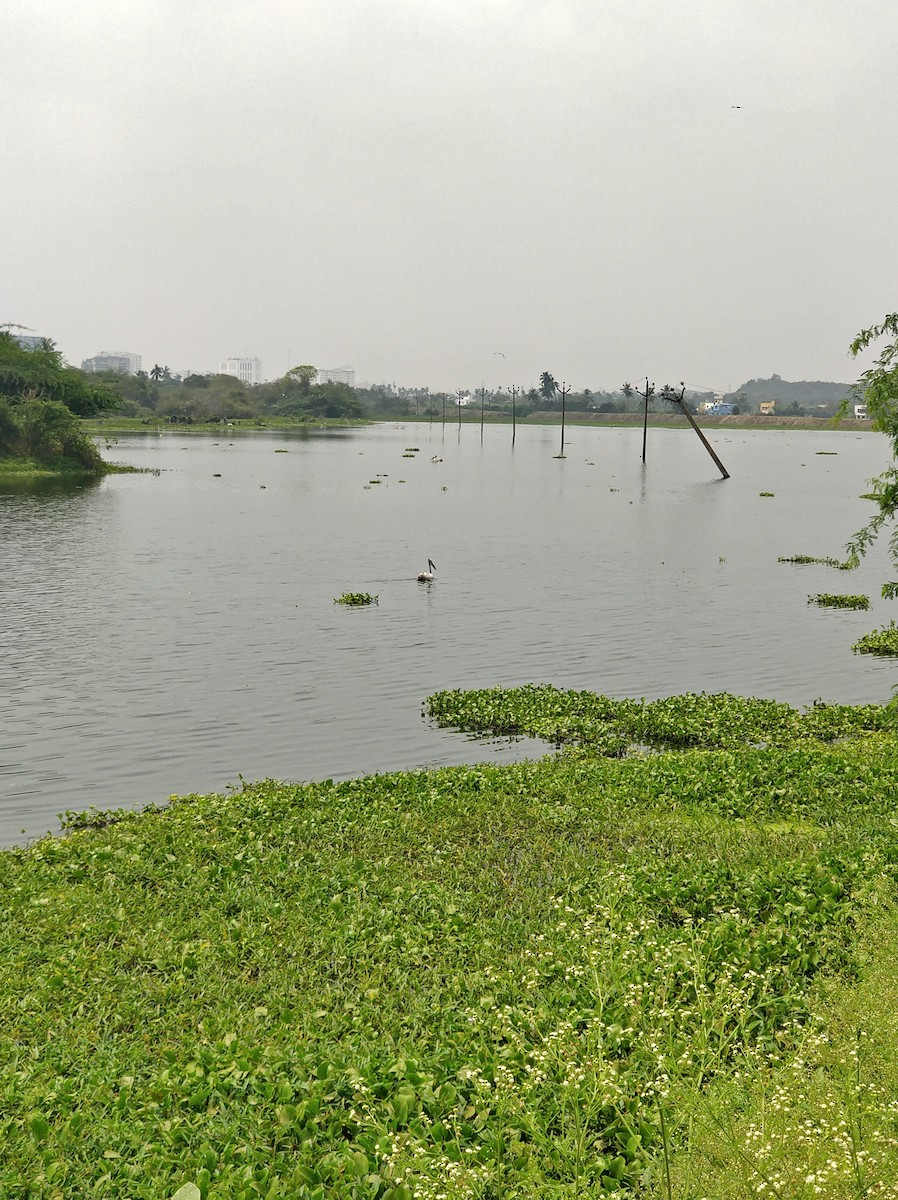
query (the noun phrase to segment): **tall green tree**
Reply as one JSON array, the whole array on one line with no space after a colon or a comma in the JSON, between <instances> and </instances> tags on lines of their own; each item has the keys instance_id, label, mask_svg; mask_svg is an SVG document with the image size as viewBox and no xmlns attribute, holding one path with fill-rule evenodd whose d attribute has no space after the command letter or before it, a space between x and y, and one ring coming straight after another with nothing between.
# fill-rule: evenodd
<instances>
[{"instance_id":1,"label":"tall green tree","mask_svg":"<svg viewBox=\"0 0 898 1200\"><path fill-rule=\"evenodd\" d=\"M298 385L301 396L308 396L311 390L311 386L317 377L318 372L315 366L308 364L303 364L290 369L286 374L286 378L291 379Z\"/></svg>"},{"instance_id":2,"label":"tall green tree","mask_svg":"<svg viewBox=\"0 0 898 1200\"><path fill-rule=\"evenodd\" d=\"M552 375L548 371L544 371L540 376L540 386L539 391L541 396L548 402L553 401L558 388L557 382Z\"/></svg>"}]
</instances>

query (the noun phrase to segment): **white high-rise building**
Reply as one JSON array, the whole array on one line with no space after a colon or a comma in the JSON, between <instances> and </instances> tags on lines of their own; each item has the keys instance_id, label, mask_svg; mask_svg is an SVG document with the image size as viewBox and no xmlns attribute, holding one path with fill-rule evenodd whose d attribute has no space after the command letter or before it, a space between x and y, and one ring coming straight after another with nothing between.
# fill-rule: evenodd
<instances>
[{"instance_id":1,"label":"white high-rise building","mask_svg":"<svg viewBox=\"0 0 898 1200\"><path fill-rule=\"evenodd\" d=\"M242 382L248 384L260 384L262 380L262 364L260 359L256 357L248 358L232 357L220 362L219 367L219 374L236 376Z\"/></svg>"},{"instance_id":2,"label":"white high-rise building","mask_svg":"<svg viewBox=\"0 0 898 1200\"><path fill-rule=\"evenodd\" d=\"M90 373L95 373L111 371L123 374L135 374L141 370L142 359L140 355L121 351L108 352L103 351L91 358L82 361L81 370Z\"/></svg>"},{"instance_id":3,"label":"white high-rise building","mask_svg":"<svg viewBox=\"0 0 898 1200\"><path fill-rule=\"evenodd\" d=\"M346 384L350 386L354 386L354 379L355 375L354 368L348 367L340 367L342 368L323 369L319 369L318 374L318 382L322 383L337 382Z\"/></svg>"}]
</instances>

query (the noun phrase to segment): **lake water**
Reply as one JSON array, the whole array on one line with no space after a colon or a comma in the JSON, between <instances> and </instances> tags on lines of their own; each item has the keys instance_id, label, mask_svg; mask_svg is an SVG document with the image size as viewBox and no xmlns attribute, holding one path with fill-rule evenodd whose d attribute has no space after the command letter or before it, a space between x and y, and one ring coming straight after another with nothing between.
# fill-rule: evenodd
<instances>
[{"instance_id":1,"label":"lake water","mask_svg":"<svg viewBox=\"0 0 898 1200\"><path fill-rule=\"evenodd\" d=\"M107 457L162 473L114 476L74 491L58 486L0 493L0 841L7 844L56 828L56 813L69 809L142 805L185 792L222 790L244 778L312 779L534 754L532 744L481 742L432 727L421 715L422 700L435 689L546 682L627 697L724 690L808 705L817 697L844 702L886 701L898 680L897 664L850 651L859 635L890 620L895 608L878 597L889 572L883 545L855 573L778 564L780 554L836 555L873 510L859 495L889 460L887 439L871 432L714 430L709 436L732 477L725 482L691 430L649 430L647 467L640 462L642 430L569 427L562 460L557 427L520 428L512 449L510 427L462 428L424 423L294 435L172 433L122 437ZM807 605L807 595L822 591L869 593L870 612L830 611ZM377 607L350 609L332 603L344 590L378 593ZM414 581L430 557L438 566L433 584Z\"/></svg>"}]
</instances>

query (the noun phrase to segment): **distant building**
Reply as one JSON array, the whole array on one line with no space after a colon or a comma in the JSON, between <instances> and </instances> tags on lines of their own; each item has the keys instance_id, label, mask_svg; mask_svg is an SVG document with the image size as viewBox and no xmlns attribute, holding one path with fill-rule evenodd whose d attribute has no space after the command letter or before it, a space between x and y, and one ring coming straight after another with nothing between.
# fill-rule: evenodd
<instances>
[{"instance_id":1,"label":"distant building","mask_svg":"<svg viewBox=\"0 0 898 1200\"><path fill-rule=\"evenodd\" d=\"M318 370L318 382L323 383L342 383L351 386L355 386L355 375L354 368L346 367L341 368L323 369Z\"/></svg>"},{"instance_id":2,"label":"distant building","mask_svg":"<svg viewBox=\"0 0 898 1200\"><path fill-rule=\"evenodd\" d=\"M868 412L866 403L856 403L854 406L854 415L855 419L868 419Z\"/></svg>"},{"instance_id":3,"label":"distant building","mask_svg":"<svg viewBox=\"0 0 898 1200\"><path fill-rule=\"evenodd\" d=\"M771 416L775 415L776 400L759 401L759 414L764 415Z\"/></svg>"},{"instance_id":4,"label":"distant building","mask_svg":"<svg viewBox=\"0 0 898 1200\"><path fill-rule=\"evenodd\" d=\"M701 403L698 408L698 413L711 414L714 409L723 401L723 395L719 393L713 393L712 398Z\"/></svg>"},{"instance_id":5,"label":"distant building","mask_svg":"<svg viewBox=\"0 0 898 1200\"><path fill-rule=\"evenodd\" d=\"M15 341L23 348L27 350L33 350L38 349L45 340L42 336L34 335L13 333L12 335Z\"/></svg>"},{"instance_id":6,"label":"distant building","mask_svg":"<svg viewBox=\"0 0 898 1200\"><path fill-rule=\"evenodd\" d=\"M256 357L248 358L232 357L220 362L219 367L219 374L235 376L242 382L250 385L262 383L262 362Z\"/></svg>"},{"instance_id":7,"label":"distant building","mask_svg":"<svg viewBox=\"0 0 898 1200\"><path fill-rule=\"evenodd\" d=\"M124 374L135 374L141 370L142 356L133 353L120 351L110 352L104 351L92 357L82 361L81 370L88 373L113 372Z\"/></svg>"}]
</instances>

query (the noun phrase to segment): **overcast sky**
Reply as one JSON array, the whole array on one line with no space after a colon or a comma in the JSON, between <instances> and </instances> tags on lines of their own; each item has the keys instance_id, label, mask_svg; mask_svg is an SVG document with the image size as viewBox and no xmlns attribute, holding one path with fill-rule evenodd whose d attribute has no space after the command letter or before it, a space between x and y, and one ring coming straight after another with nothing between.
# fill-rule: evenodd
<instances>
[{"instance_id":1,"label":"overcast sky","mask_svg":"<svg viewBox=\"0 0 898 1200\"><path fill-rule=\"evenodd\" d=\"M534 383L543 369L579 388L612 389L640 376L725 391L754 376L850 381L858 371L845 352L853 333L898 307L898 5L892 0L406 0L4 0L0 29L0 317L54 338L70 362L107 349L129 350L177 370L211 371L228 355L259 356L267 379L298 363L355 367L356 379L445 389Z\"/></svg>"}]
</instances>

